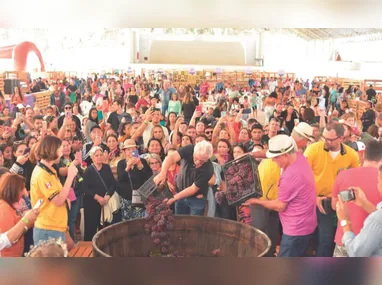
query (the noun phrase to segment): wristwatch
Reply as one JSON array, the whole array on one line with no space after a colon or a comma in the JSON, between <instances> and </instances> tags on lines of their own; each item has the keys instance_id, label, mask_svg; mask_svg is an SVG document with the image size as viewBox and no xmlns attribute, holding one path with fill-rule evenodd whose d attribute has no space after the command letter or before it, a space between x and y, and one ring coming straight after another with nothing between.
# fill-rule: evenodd
<instances>
[{"instance_id":1,"label":"wristwatch","mask_svg":"<svg viewBox=\"0 0 382 285\"><path fill-rule=\"evenodd\" d=\"M346 220L341 220L340 222L340 226L343 227L344 227L350 224L351 223Z\"/></svg>"}]
</instances>

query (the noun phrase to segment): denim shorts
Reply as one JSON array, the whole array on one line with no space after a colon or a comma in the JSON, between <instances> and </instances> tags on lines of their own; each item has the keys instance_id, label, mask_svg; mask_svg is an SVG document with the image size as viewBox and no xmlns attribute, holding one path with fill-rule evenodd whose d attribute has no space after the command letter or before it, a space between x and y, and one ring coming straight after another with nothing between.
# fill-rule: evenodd
<instances>
[{"instance_id":1,"label":"denim shorts","mask_svg":"<svg viewBox=\"0 0 382 285\"><path fill-rule=\"evenodd\" d=\"M51 230L40 229L35 227L33 232L33 236L34 244L37 245L41 242L44 241L48 240L51 238L53 238L57 240L58 240L60 237L63 242L66 242L66 233L64 232L62 232Z\"/></svg>"}]
</instances>

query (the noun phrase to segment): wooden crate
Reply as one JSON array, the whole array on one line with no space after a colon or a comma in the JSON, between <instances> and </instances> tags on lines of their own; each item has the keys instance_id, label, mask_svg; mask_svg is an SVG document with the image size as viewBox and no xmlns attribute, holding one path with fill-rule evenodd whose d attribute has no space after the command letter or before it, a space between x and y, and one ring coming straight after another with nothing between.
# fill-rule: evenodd
<instances>
[{"instance_id":1,"label":"wooden crate","mask_svg":"<svg viewBox=\"0 0 382 285\"><path fill-rule=\"evenodd\" d=\"M362 81L361 80L357 80L353 79L343 78L342 81L342 87L346 90L351 84L353 87L353 88L357 85L359 85L361 89L362 85Z\"/></svg>"},{"instance_id":2,"label":"wooden crate","mask_svg":"<svg viewBox=\"0 0 382 285\"><path fill-rule=\"evenodd\" d=\"M33 94L35 98L35 104L34 106L41 109L41 108L45 108L50 105L50 96L52 93L52 92L48 90L46 91L39 92L37 93L33 93Z\"/></svg>"},{"instance_id":3,"label":"wooden crate","mask_svg":"<svg viewBox=\"0 0 382 285\"><path fill-rule=\"evenodd\" d=\"M368 103L367 102L359 101L357 103L357 119L359 119L363 116L362 115L364 112Z\"/></svg>"},{"instance_id":4,"label":"wooden crate","mask_svg":"<svg viewBox=\"0 0 382 285\"><path fill-rule=\"evenodd\" d=\"M4 80L7 79L16 79L20 80L21 90L24 94L29 92L29 86L28 73L26 72L11 72L5 71L7 72L1 72L0 75L0 88L1 92L5 95L4 85L5 86ZM6 95L10 95L12 94L8 94Z\"/></svg>"},{"instance_id":5,"label":"wooden crate","mask_svg":"<svg viewBox=\"0 0 382 285\"><path fill-rule=\"evenodd\" d=\"M313 79L314 83L319 83L320 85L325 84L329 86L329 87L334 84L340 84L342 87L343 82L343 78L334 77L322 76L315 76Z\"/></svg>"},{"instance_id":6,"label":"wooden crate","mask_svg":"<svg viewBox=\"0 0 382 285\"><path fill-rule=\"evenodd\" d=\"M79 242L76 247L73 248L69 253L69 257L87 257L85 258L93 257L93 251L92 242Z\"/></svg>"},{"instance_id":7,"label":"wooden crate","mask_svg":"<svg viewBox=\"0 0 382 285\"><path fill-rule=\"evenodd\" d=\"M382 93L382 80L378 79L365 79L364 82L364 92L366 92L369 88L370 85L373 85L374 90L378 93Z\"/></svg>"},{"instance_id":8,"label":"wooden crate","mask_svg":"<svg viewBox=\"0 0 382 285\"><path fill-rule=\"evenodd\" d=\"M5 94L4 89L4 78L5 76L3 72L0 72L0 91L4 94Z\"/></svg>"},{"instance_id":9,"label":"wooden crate","mask_svg":"<svg viewBox=\"0 0 382 285\"><path fill-rule=\"evenodd\" d=\"M49 78L48 79L54 82L56 82L58 80L63 80L65 77L65 73L63 72L47 72L49 76Z\"/></svg>"}]
</instances>

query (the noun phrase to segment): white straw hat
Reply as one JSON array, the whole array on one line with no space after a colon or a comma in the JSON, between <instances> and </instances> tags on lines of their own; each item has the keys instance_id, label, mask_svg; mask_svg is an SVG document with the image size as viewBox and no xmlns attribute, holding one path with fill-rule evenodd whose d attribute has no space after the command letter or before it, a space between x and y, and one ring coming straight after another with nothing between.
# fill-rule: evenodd
<instances>
[{"instance_id":1,"label":"white straw hat","mask_svg":"<svg viewBox=\"0 0 382 285\"><path fill-rule=\"evenodd\" d=\"M294 131L295 129L297 133L309 140L313 142L315 139L313 135L313 127L308 124L304 122L300 122L296 127L295 125Z\"/></svg>"},{"instance_id":2,"label":"white straw hat","mask_svg":"<svg viewBox=\"0 0 382 285\"><path fill-rule=\"evenodd\" d=\"M266 153L266 157L269 158L273 158L284 154L294 149L296 149L296 144L293 138L289 136L285 135L277 135L269 140L269 148Z\"/></svg>"}]
</instances>

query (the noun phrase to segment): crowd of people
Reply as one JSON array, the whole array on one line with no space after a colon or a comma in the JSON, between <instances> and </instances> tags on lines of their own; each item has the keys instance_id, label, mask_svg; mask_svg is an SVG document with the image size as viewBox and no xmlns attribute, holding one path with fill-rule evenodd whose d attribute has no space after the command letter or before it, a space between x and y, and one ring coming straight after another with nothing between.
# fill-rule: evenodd
<instances>
[{"instance_id":1,"label":"crowd of people","mask_svg":"<svg viewBox=\"0 0 382 285\"><path fill-rule=\"evenodd\" d=\"M44 108L26 105L21 89L17 86L11 98L11 106L5 104L5 100L0 101L0 248L1 256L25 256L32 246L51 245L51 239L63 241L69 250L80 240L91 241L98 230L121 221L145 217L145 207L137 190L150 178L157 184L166 183L173 196L167 203L175 214L198 215L234 220L254 226L267 234L273 244L266 256L382 256L381 212L378 206L382 193L382 94L377 94L371 85L365 93L358 86L345 89L337 83L327 85L294 78L262 78L250 80L246 86L220 80L214 85L204 80L200 85L174 84L170 75L130 77L126 75L96 77L85 80L76 78L53 81L39 79L33 82L31 91L51 89L50 105ZM257 160L263 198L250 198L241 205L233 207L225 201L217 203L215 193L226 190L223 166L232 161L249 155ZM360 118L349 106L350 99L367 101L367 108ZM354 196L352 202L344 201L340 193L348 189Z\"/></svg>"}]
</instances>

